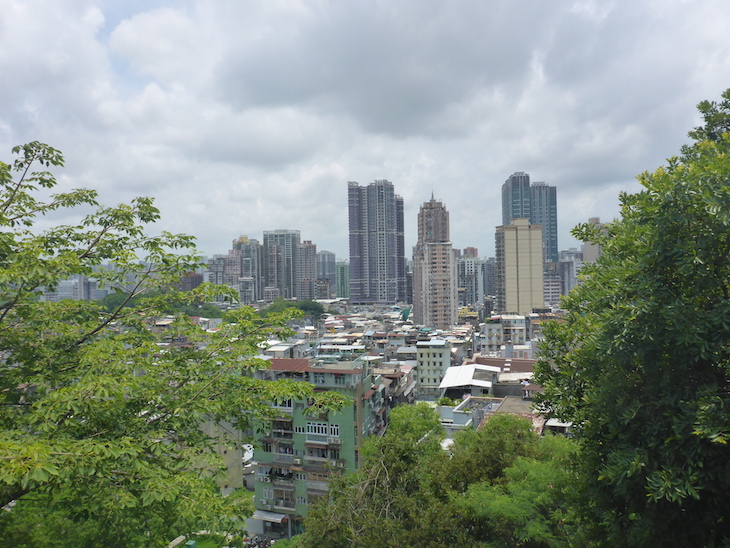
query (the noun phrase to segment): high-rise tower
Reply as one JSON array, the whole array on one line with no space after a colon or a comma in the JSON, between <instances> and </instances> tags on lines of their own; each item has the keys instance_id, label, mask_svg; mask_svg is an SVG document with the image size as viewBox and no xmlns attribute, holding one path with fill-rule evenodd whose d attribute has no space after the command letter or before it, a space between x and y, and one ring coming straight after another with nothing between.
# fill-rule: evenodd
<instances>
[{"instance_id":1,"label":"high-rise tower","mask_svg":"<svg viewBox=\"0 0 730 548\"><path fill-rule=\"evenodd\" d=\"M531 200L530 223L542 225L543 235L544 258L545 262L557 262L559 258L557 231L557 218L556 187L543 182L533 182L530 188Z\"/></svg>"},{"instance_id":2,"label":"high-rise tower","mask_svg":"<svg viewBox=\"0 0 730 548\"><path fill-rule=\"evenodd\" d=\"M267 288L277 288L279 297L292 298L296 296L297 257L297 247L300 242L300 230L284 230L280 229L272 231L264 231L263 237L264 270L265 284Z\"/></svg>"},{"instance_id":3,"label":"high-rise tower","mask_svg":"<svg viewBox=\"0 0 730 548\"><path fill-rule=\"evenodd\" d=\"M535 182L531 184L529 174L522 172L516 172L509 177L502 186L502 224L506 226L512 223L514 219L523 218L529 220L530 224L542 225L544 262L555 262L559 261L557 233L557 213L556 188L543 182Z\"/></svg>"},{"instance_id":4,"label":"high-rise tower","mask_svg":"<svg viewBox=\"0 0 730 548\"><path fill-rule=\"evenodd\" d=\"M348 182L349 245L350 251L350 299L352 303L393 303L405 300L406 294L403 207L403 199L395 193L393 183L382 179L363 187L355 182Z\"/></svg>"},{"instance_id":5,"label":"high-rise tower","mask_svg":"<svg viewBox=\"0 0 730 548\"><path fill-rule=\"evenodd\" d=\"M514 219L510 225L498 226L496 230L497 295L496 311L502 313L513 313L524 315L531 313L533 309L544 307L542 232L542 226L530 224L528 219Z\"/></svg>"},{"instance_id":6,"label":"high-rise tower","mask_svg":"<svg viewBox=\"0 0 730 548\"><path fill-rule=\"evenodd\" d=\"M502 225L509 225L513 219L520 218L530 218L531 212L530 175L523 172L516 172L509 177L502 186Z\"/></svg>"},{"instance_id":7,"label":"high-rise tower","mask_svg":"<svg viewBox=\"0 0 730 548\"><path fill-rule=\"evenodd\" d=\"M418 324L444 329L456 324L458 299L455 260L449 233L449 214L442 202L436 200L432 196L430 201L423 204L418 215L418 240L413 252L413 289L414 321Z\"/></svg>"}]
</instances>

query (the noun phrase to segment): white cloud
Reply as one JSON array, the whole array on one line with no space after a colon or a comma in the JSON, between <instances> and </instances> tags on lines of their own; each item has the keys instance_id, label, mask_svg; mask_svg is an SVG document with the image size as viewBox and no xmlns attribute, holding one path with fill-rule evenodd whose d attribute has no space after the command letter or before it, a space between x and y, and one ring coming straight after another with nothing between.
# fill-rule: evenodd
<instances>
[{"instance_id":1,"label":"white cloud","mask_svg":"<svg viewBox=\"0 0 730 548\"><path fill-rule=\"evenodd\" d=\"M698 123L693 106L702 99L719 97L730 81L729 4L720 0L697 3L663 0L642 2L614 1L459 3L444 0L377 2L187 0L183 1L27 0L5 2L0 23L0 71L9 85L0 86L0 146L6 161L12 145L38 139L63 150L67 158L63 185L97 187L104 202L121 202L141 193L155 196L164 216L159 228L194 233L206 253L223 252L240 233L259 238L264 229L300 228L303 237L344 257L347 253L346 180L366 183L382 176L393 181L406 202L407 247L414 243L416 210L433 192L451 211L452 239L456 247L477 246L484 255L492 251L494 227L500 222L500 185L514 170L558 186L561 246L570 244L569 227L592 216L616 216L619 189L635 189L634 175L677 153L689 129Z\"/></svg>"}]
</instances>

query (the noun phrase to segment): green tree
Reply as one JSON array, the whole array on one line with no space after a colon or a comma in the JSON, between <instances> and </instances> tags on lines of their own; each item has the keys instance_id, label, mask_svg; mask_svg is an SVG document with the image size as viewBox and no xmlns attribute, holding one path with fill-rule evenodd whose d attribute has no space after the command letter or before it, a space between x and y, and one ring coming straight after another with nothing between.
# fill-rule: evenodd
<instances>
[{"instance_id":1,"label":"green tree","mask_svg":"<svg viewBox=\"0 0 730 548\"><path fill-rule=\"evenodd\" d=\"M474 537L482 540L486 546L496 547L529 546L533 547L590 546L588 540L584 537L583 528L576 514L576 507L583 502L575 496L574 481L571 465L579 446L573 441L563 437L549 435L543 438L534 438L528 449L529 456L515 456L509 466L500 471L499 476L470 484L465 493L451 493L451 502L468 523Z\"/></svg>"},{"instance_id":2,"label":"green tree","mask_svg":"<svg viewBox=\"0 0 730 548\"><path fill-rule=\"evenodd\" d=\"M604 234L582 225L573 232L577 238L602 244L602 256L596 265L585 270L585 282L565 299L566 321L548 327L537 379L545 388L544 406L556 416L573 421L583 443L582 460L588 519L599 525L595 534L609 545L714 546L730 542L730 521L727 511L730 499L730 390L730 172L730 90L722 103L700 103L705 124L689 133L697 141L683 148L681 157L669 159L667 165L637 178L645 190L636 194L621 194L621 218L609 224Z\"/></svg>"},{"instance_id":3,"label":"green tree","mask_svg":"<svg viewBox=\"0 0 730 548\"><path fill-rule=\"evenodd\" d=\"M445 522L438 515L440 511L450 513L422 488L430 465L439 453L443 432L437 414L426 404L402 405L392 410L390 424L384 436L368 438L363 445L361 466L358 472L331 482L329 499L320 501L311 509L305 523L306 531L296 546L330 548L384 546L429 546L438 539L432 535L434 529ZM449 545L461 545L457 542Z\"/></svg>"},{"instance_id":4,"label":"green tree","mask_svg":"<svg viewBox=\"0 0 730 548\"><path fill-rule=\"evenodd\" d=\"M238 527L250 506L232 498L221 498L214 482L222 464L212 448L214 441L199 428L203 421L225 421L243 430L271 412L268 402L283 398L316 398L316 405L337 407L339 396L315 393L307 383L259 381L245 373L266 366L266 362L252 358L261 339L280 334L288 316L270 316L265 322L249 308L238 309L218 333L204 333L180 313L163 334L150 328L171 306L210 300L220 288L202 286L189 293L169 291L143 298L158 287L172 288L181 275L196 268L200 262L189 236L166 233L150 237L144 227L158 219L159 213L149 198L137 198L128 205L99 207L95 191L75 190L41 199L57 183L49 171L33 171L36 165L55 168L64 162L60 152L36 142L12 150L18 156L12 164L0 163L0 453L0 507L15 502L12 512L0 512L0 540L5 540L29 525L53 520L86 523L78 532L84 545L162 545L182 533L201 528L223 531ZM117 288L126 295L110 312L95 303L78 301L44 302L40 293L72 275L92 275L107 287ZM77 206L93 211L75 223L42 230L36 227L37 217ZM93 270L105 261L115 264L116 270ZM138 298L138 306L130 309L129 302Z\"/></svg>"},{"instance_id":5,"label":"green tree","mask_svg":"<svg viewBox=\"0 0 730 548\"><path fill-rule=\"evenodd\" d=\"M282 298L278 298L266 308L262 309L259 314L263 317L267 317L272 314L279 314L289 309L298 309L306 316L311 318L315 323L325 312L323 305L314 301L309 300L297 301L289 301Z\"/></svg>"},{"instance_id":6,"label":"green tree","mask_svg":"<svg viewBox=\"0 0 730 548\"><path fill-rule=\"evenodd\" d=\"M363 448L363 462L358 473L337 479L330 487L330 497L318 503L310 512L305 523L306 531L293 545L301 547L393 547L408 546L429 547L458 546L557 546L579 530L566 527L566 516L572 516L566 493L570 492L572 477L567 462L575 450L575 443L562 439L541 439L533 432L530 420L510 415L495 415L481 431L469 430L459 433L447 452L441 446L443 435L438 416L425 403L414 406L399 406L393 411L391 424L383 438L369 438Z\"/></svg>"}]
</instances>

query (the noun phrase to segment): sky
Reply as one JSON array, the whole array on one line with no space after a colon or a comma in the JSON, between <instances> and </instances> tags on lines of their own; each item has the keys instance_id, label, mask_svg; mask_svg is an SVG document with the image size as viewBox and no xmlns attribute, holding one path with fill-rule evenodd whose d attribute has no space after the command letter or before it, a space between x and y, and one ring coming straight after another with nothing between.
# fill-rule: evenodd
<instances>
[{"instance_id":1,"label":"sky","mask_svg":"<svg viewBox=\"0 0 730 548\"><path fill-rule=\"evenodd\" d=\"M415 245L418 208L433 195L451 212L451 240L455 248L478 247L481 257L493 256L495 227L501 223L501 186L511 173L522 171L557 188L559 248L577 246L570 228L595 216L607 221L619 216L619 192L638 192L637 174L660 167L688 141L687 131L701 122L695 107L702 99L717 100L730 83L730 3L726 0L442 0L253 1L241 0L0 0L0 161L10 162L12 146L41 140L64 153L66 166L55 170L61 189L94 188L105 205L127 202L137 196L153 196L162 216L153 230L193 234L203 254L225 253L240 234L261 240L264 230L295 229L321 249L348 258L347 181L390 180L405 202L406 250ZM44 223L72 222L79 212L46 219Z\"/></svg>"}]
</instances>

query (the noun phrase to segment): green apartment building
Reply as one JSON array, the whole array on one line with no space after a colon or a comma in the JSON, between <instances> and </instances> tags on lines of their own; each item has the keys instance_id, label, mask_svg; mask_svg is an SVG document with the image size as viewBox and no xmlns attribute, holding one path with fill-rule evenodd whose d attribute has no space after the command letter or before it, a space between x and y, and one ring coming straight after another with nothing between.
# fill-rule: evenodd
<instances>
[{"instance_id":1,"label":"green apartment building","mask_svg":"<svg viewBox=\"0 0 730 548\"><path fill-rule=\"evenodd\" d=\"M291 400L275 404L279 417L265 425L254 453L255 467L255 513L249 523L249 533L287 538L301 531L301 523L310 504L327 494L329 480L332 475L357 470L360 445L364 437L383 430L387 417L387 407L384 395L386 384L372 374L371 360L333 361L298 359L272 359L270 368L257 372L259 378L272 380L289 379L313 384L319 390L336 391L348 397L351 402L337 412L311 413L308 401Z\"/></svg>"}]
</instances>

